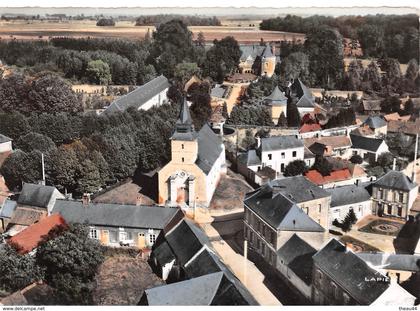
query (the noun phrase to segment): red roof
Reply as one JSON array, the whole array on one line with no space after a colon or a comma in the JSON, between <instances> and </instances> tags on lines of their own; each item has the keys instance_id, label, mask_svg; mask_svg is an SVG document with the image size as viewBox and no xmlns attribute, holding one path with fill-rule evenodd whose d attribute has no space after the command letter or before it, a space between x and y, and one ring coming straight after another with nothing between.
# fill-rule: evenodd
<instances>
[{"instance_id":1,"label":"red roof","mask_svg":"<svg viewBox=\"0 0 420 311\"><path fill-rule=\"evenodd\" d=\"M8 240L8 243L17 249L20 254L24 254L29 252L36 248L42 240L43 236L47 235L51 229L60 226L68 227L65 221L59 214L55 214L41 220L38 222L28 227Z\"/></svg>"},{"instance_id":2,"label":"red roof","mask_svg":"<svg viewBox=\"0 0 420 311\"><path fill-rule=\"evenodd\" d=\"M319 124L315 123L313 124L305 124L301 127L299 132L302 133L310 132L314 131L318 131L321 130L321 126Z\"/></svg>"},{"instance_id":3,"label":"red roof","mask_svg":"<svg viewBox=\"0 0 420 311\"><path fill-rule=\"evenodd\" d=\"M330 175L324 176L321 174L316 170L309 170L305 175L309 180L318 185L324 185L324 184L336 182L346 180L352 178L352 176L348 168L344 168L346 169L337 170L330 173Z\"/></svg>"}]
</instances>

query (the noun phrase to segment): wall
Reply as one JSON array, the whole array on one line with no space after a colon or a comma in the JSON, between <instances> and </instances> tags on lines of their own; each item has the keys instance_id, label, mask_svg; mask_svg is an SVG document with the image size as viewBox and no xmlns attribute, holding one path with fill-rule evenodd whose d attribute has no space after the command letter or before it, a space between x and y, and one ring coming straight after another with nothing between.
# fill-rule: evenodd
<instances>
[{"instance_id":1,"label":"wall","mask_svg":"<svg viewBox=\"0 0 420 311\"><path fill-rule=\"evenodd\" d=\"M262 166L268 166L275 170L278 173L282 173L284 169L281 169L283 163L284 168L291 162L297 160L304 160L304 147L298 147L298 148L278 150L268 151L263 151L261 157ZM296 156L293 158L293 152L296 152ZM271 161L269 158L269 154L271 154ZM282 153L284 153L284 158L282 157Z\"/></svg>"},{"instance_id":2,"label":"wall","mask_svg":"<svg viewBox=\"0 0 420 311\"><path fill-rule=\"evenodd\" d=\"M301 279L290 269L288 267L284 262L284 261L280 254L277 259L277 264L276 268L283 276L286 279L301 293L307 298L310 300L311 298L311 292L312 290L311 285L308 285Z\"/></svg>"},{"instance_id":3,"label":"wall","mask_svg":"<svg viewBox=\"0 0 420 311\"><path fill-rule=\"evenodd\" d=\"M163 90L163 91L156 95L141 106L139 109L146 110L147 110L153 107L154 106L159 106L163 104L163 103L167 101L167 96L166 96L168 89L169 88L167 88Z\"/></svg>"},{"instance_id":4,"label":"wall","mask_svg":"<svg viewBox=\"0 0 420 311\"><path fill-rule=\"evenodd\" d=\"M271 105L271 114L272 120L275 126L276 125L278 124L278 120L282 112L284 113L285 117L287 117L287 105L281 105L283 106L275 105Z\"/></svg>"},{"instance_id":5,"label":"wall","mask_svg":"<svg viewBox=\"0 0 420 311\"><path fill-rule=\"evenodd\" d=\"M302 208L305 213L318 223L324 228L328 230L329 226L329 212L331 200L330 195L329 197L321 198L315 200L304 202L297 204L300 208Z\"/></svg>"},{"instance_id":6,"label":"wall","mask_svg":"<svg viewBox=\"0 0 420 311\"><path fill-rule=\"evenodd\" d=\"M372 200L369 199L369 200L361 202L344 205L340 206L333 207L330 209L330 213L329 220L331 225L335 218L339 221L343 221L346 216L352 207L354 211L358 220L367 215L373 214L372 213Z\"/></svg>"}]
</instances>

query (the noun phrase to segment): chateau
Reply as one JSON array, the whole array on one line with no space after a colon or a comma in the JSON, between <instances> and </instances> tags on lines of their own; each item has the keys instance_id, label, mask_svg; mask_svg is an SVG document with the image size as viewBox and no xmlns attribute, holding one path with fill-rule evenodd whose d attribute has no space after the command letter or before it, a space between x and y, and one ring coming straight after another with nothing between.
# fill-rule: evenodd
<instances>
[{"instance_id":1,"label":"chateau","mask_svg":"<svg viewBox=\"0 0 420 311\"><path fill-rule=\"evenodd\" d=\"M211 129L206 123L198 133L195 130L186 100L184 99L182 103L179 118L176 123L175 129L171 139L171 161L158 172L158 192L159 204L164 205L187 207L194 207L195 205L208 206L222 174L226 173L225 156L225 150L222 141Z\"/></svg>"},{"instance_id":2,"label":"chateau","mask_svg":"<svg viewBox=\"0 0 420 311\"><path fill-rule=\"evenodd\" d=\"M241 73L252 73L257 75L271 77L274 73L276 65L279 61L275 54L274 48L268 44L264 46L240 46L242 53L240 59L239 68Z\"/></svg>"}]
</instances>

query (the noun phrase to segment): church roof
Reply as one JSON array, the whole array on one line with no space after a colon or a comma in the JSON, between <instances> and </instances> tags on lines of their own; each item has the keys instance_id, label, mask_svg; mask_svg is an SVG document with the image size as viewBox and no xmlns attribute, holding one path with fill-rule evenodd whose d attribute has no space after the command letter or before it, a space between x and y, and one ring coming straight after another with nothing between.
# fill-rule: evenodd
<instances>
[{"instance_id":1,"label":"church roof","mask_svg":"<svg viewBox=\"0 0 420 311\"><path fill-rule=\"evenodd\" d=\"M197 166L205 173L208 174L223 150L222 143L221 139L219 138L207 124L205 124L198 133L197 137L198 145L198 154L196 162Z\"/></svg>"},{"instance_id":2,"label":"church roof","mask_svg":"<svg viewBox=\"0 0 420 311\"><path fill-rule=\"evenodd\" d=\"M193 122L190 114L189 109L187 102L185 98L183 98L181 105L181 107L179 117L177 121L176 120L175 130L171 138L171 139L178 140L183 140L188 141L196 139L196 134L194 130Z\"/></svg>"}]
</instances>

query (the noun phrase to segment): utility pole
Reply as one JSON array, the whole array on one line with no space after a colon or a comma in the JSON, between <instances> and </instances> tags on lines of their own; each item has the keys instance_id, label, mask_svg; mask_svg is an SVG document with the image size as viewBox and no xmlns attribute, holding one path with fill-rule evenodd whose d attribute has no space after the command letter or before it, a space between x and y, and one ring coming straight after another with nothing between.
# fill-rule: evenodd
<instances>
[{"instance_id":1,"label":"utility pole","mask_svg":"<svg viewBox=\"0 0 420 311\"><path fill-rule=\"evenodd\" d=\"M42 183L45 187L46 182L45 184L45 168L44 159L44 155L42 152L41 156L42 168Z\"/></svg>"}]
</instances>

